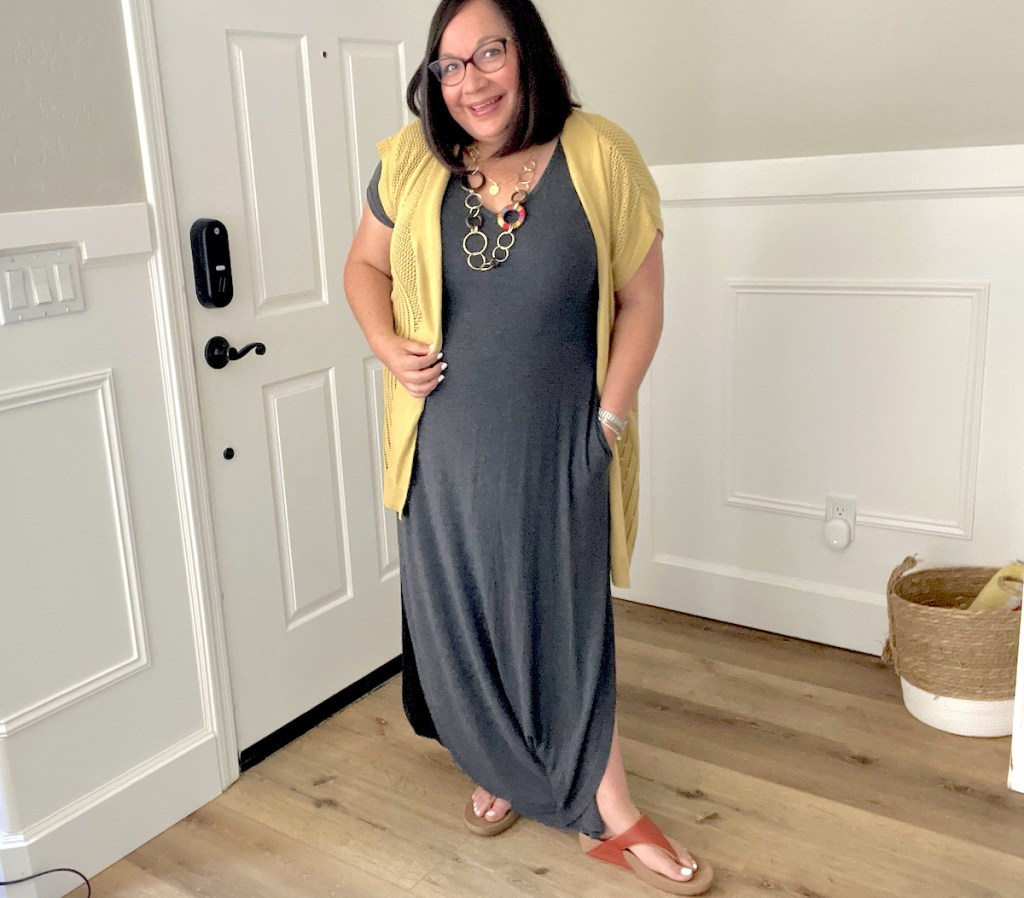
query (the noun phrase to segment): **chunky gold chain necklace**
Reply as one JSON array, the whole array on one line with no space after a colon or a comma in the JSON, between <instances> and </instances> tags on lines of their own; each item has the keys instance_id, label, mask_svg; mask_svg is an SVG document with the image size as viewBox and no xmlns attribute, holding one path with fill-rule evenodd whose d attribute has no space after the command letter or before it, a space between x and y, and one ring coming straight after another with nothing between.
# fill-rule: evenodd
<instances>
[{"instance_id":1,"label":"chunky gold chain necklace","mask_svg":"<svg viewBox=\"0 0 1024 898\"><path fill-rule=\"evenodd\" d=\"M478 271L490 270L506 261L515 242L515 231L522 225L526 218L525 204L536 169L536 160L531 157L519 173L518 182L511 195L510 202L496 214L496 220L501 232L497 237L489 259L485 256L489 245L488 237L481 229L483 225L482 211L483 201L479 191L488 180L480 170L478 153L472 146L468 151L473 169L459 180L466 194L465 203L468 213L466 220L468 231L462 243L469 267Z\"/></svg>"}]
</instances>

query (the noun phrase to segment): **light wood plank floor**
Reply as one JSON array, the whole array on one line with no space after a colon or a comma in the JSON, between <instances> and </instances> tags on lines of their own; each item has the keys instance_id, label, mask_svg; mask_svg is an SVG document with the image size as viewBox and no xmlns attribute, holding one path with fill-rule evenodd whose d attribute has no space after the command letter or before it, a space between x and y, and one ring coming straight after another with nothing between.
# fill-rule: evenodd
<instances>
[{"instance_id":1,"label":"light wood plank floor","mask_svg":"<svg viewBox=\"0 0 1024 898\"><path fill-rule=\"evenodd\" d=\"M713 863L719 873L713 895L812 898L971 898L1024 896L1024 796L1006 790L1010 741L949 736L916 722L902 707L897 679L878 659L625 602L616 602L620 726L625 760L636 800L662 827ZM270 898L316 896L392 898L458 898L484 895L517 898L622 898L656 893L627 873L581 856L575 837L525 820L497 839L481 839L466 831L460 817L472 786L438 745L413 735L402 713L397 677L245 774L226 793L95 878L96 898Z\"/></svg>"}]
</instances>

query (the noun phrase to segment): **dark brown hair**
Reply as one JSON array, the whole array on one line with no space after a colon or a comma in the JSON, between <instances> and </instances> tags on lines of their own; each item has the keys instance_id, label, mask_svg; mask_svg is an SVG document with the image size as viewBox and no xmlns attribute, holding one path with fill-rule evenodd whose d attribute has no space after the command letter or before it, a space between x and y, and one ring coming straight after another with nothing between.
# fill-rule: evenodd
<instances>
[{"instance_id":1,"label":"dark brown hair","mask_svg":"<svg viewBox=\"0 0 1024 898\"><path fill-rule=\"evenodd\" d=\"M531 0L489 0L505 19L519 59L519 108L511 119L508 139L497 155L506 155L557 138L574 106L569 79L539 13ZM440 161L454 171L464 171L460 150L474 141L450 115L442 94L440 81L429 72L427 65L437 59L442 35L452 20L470 0L442 0L435 12L429 30L425 55L409 82L406 97L409 108L420 119L427 142Z\"/></svg>"}]
</instances>

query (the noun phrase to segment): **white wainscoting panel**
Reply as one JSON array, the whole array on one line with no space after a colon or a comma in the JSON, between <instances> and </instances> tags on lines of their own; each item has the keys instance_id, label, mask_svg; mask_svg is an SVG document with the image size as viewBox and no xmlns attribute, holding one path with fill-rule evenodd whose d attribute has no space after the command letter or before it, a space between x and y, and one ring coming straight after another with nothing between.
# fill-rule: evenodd
<instances>
[{"instance_id":1,"label":"white wainscoting panel","mask_svg":"<svg viewBox=\"0 0 1024 898\"><path fill-rule=\"evenodd\" d=\"M846 492L843 484L870 484L870 492L858 494L857 524L970 538L973 521L988 285L788 281L732 281L725 319L724 380L723 491L727 504L818 518L824 515L826 494Z\"/></svg>"},{"instance_id":2,"label":"white wainscoting panel","mask_svg":"<svg viewBox=\"0 0 1024 898\"><path fill-rule=\"evenodd\" d=\"M628 598L722 620L872 653L880 653L887 630L884 589L889 573L907 554L917 554L924 566L1004 563L1024 551L1024 419L1019 399L1024 381L1024 252L1024 147L998 147L662 167L655 169L665 215L666 311L664 335L641 394L641 518ZM825 500L830 492L857 497L856 540L844 551L830 550L823 538Z\"/></svg>"},{"instance_id":3,"label":"white wainscoting panel","mask_svg":"<svg viewBox=\"0 0 1024 898\"><path fill-rule=\"evenodd\" d=\"M132 205L0 214L0 248L77 244L83 256L82 287L88 299L81 313L4 330L0 367L0 520L4 521L0 574L0 868L8 878L51 867L74 866L93 873L216 795L222 789L216 737L209 718L200 659L203 634L185 555L186 525L173 454L166 376L158 335L159 300L152 275L153 240L148 205ZM18 894L56 896L60 881L18 886Z\"/></svg>"},{"instance_id":4,"label":"white wainscoting panel","mask_svg":"<svg viewBox=\"0 0 1024 898\"><path fill-rule=\"evenodd\" d=\"M0 683L22 682L21 689L0 691L0 738L14 733L147 667L149 660L140 595L134 536L129 508L111 371L0 394L0 453L8 485L7 500L20 514L6 523L0 558L7 603L16 602L16 613L5 616L4 649L0 654ZM38 563L42 552L50 559L46 565Z\"/></svg>"}]
</instances>

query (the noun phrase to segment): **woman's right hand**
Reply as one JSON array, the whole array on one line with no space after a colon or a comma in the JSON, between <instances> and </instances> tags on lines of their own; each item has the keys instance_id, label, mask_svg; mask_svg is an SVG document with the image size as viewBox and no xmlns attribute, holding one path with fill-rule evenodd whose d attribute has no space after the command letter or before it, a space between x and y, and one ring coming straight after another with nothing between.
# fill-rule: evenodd
<instances>
[{"instance_id":1,"label":"woman's right hand","mask_svg":"<svg viewBox=\"0 0 1024 898\"><path fill-rule=\"evenodd\" d=\"M435 352L434 347L415 341L393 335L376 348L378 357L408 392L415 398L424 398L434 391L444 376L443 372L449 366L442 360L443 352Z\"/></svg>"}]
</instances>

